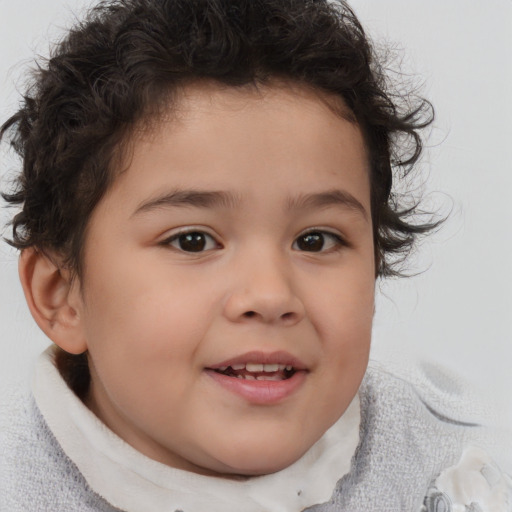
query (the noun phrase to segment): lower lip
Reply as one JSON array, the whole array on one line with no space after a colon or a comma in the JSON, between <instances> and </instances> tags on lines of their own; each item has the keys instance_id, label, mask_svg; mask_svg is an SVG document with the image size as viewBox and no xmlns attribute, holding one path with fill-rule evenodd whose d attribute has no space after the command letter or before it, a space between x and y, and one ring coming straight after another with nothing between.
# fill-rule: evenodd
<instances>
[{"instance_id":1,"label":"lower lip","mask_svg":"<svg viewBox=\"0 0 512 512\"><path fill-rule=\"evenodd\" d=\"M306 371L296 371L291 378L279 381L251 380L240 379L235 377L230 377L212 370L206 370L206 373L217 383L229 391L240 396L251 403L261 405L269 405L276 404L284 400L298 390L305 381L306 375Z\"/></svg>"}]
</instances>

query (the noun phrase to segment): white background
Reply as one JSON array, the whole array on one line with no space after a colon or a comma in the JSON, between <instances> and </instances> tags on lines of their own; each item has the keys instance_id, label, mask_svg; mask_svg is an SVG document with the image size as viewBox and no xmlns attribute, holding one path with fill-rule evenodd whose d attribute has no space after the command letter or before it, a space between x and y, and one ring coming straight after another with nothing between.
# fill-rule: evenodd
<instances>
[{"instance_id":1,"label":"white background","mask_svg":"<svg viewBox=\"0 0 512 512\"><path fill-rule=\"evenodd\" d=\"M512 257L512 128L512 0L355 0L351 3L375 41L390 40L394 49L404 49L402 70L423 80L425 94L436 106L437 119L429 138L423 170L428 179L426 189L430 203L451 211L450 219L441 231L423 244L413 262L415 269L426 270L417 277L380 284L374 333L374 358L391 362L411 356L441 363L448 369L468 377L478 388L492 393L512 422ZM16 88L23 91L23 74L35 54L47 55L50 41L58 37L90 1L82 0L0 0L0 120L4 121L15 109L19 98ZM2 355L0 359L0 386L27 380L35 357L48 343L30 318L18 283L15 252L2 242L0 246L0 311ZM6 172L18 164L6 153L4 144L0 168L4 181ZM3 225L8 217L4 210L0 216Z\"/></svg>"}]
</instances>

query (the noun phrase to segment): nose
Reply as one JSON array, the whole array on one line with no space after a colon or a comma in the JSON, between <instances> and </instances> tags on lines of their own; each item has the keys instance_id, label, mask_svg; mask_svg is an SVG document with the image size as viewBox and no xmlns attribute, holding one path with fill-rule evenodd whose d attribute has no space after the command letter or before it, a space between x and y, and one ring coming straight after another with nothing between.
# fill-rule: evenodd
<instances>
[{"instance_id":1,"label":"nose","mask_svg":"<svg viewBox=\"0 0 512 512\"><path fill-rule=\"evenodd\" d=\"M231 322L242 323L255 322L288 326L295 325L303 319L305 314L304 304L297 292L297 283L293 275L293 271L284 259L275 254L269 254L265 255L260 252L252 257L246 257L237 262L233 262L235 269L231 274L232 282L224 308L224 314Z\"/></svg>"}]
</instances>

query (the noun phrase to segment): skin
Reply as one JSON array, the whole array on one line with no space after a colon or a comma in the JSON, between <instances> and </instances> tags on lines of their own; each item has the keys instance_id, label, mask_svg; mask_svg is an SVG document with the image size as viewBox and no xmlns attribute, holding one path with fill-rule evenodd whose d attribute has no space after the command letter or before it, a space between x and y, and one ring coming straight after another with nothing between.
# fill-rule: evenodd
<instances>
[{"instance_id":1,"label":"skin","mask_svg":"<svg viewBox=\"0 0 512 512\"><path fill-rule=\"evenodd\" d=\"M167 465L204 474L237 475L267 474L285 468L303 455L344 412L356 394L367 365L374 305L375 268L367 159L360 128L333 112L334 98L297 86L268 86L257 89L224 89L205 84L186 88L175 112L151 130L134 135L131 157L91 216L84 251L85 270L81 282L75 280L67 296L76 314L81 349L88 350L92 381L87 406L110 428L140 452ZM256 403L219 385L206 369L247 353L270 354L281 350L302 362L304 377L292 394L271 403ZM177 235L185 231L203 233L204 250L192 253ZM222 192L222 200L212 200L212 195L193 199L188 192ZM314 231L322 247L305 245L304 233Z\"/></svg>"}]
</instances>

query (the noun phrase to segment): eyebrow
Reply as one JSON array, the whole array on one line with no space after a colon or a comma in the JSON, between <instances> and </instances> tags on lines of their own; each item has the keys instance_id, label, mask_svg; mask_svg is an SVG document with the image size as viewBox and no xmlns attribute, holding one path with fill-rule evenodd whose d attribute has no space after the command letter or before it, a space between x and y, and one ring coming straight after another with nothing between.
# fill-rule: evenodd
<instances>
[{"instance_id":1,"label":"eyebrow","mask_svg":"<svg viewBox=\"0 0 512 512\"><path fill-rule=\"evenodd\" d=\"M317 193L304 194L297 197L292 197L288 199L287 205L288 209L310 209L334 206L341 206L355 211L361 213L365 220L368 220L368 213L362 203L351 194L349 192L342 190L335 189Z\"/></svg>"},{"instance_id":2,"label":"eyebrow","mask_svg":"<svg viewBox=\"0 0 512 512\"><path fill-rule=\"evenodd\" d=\"M231 208L235 206L239 203L239 199L235 195L228 192L218 191L183 190L175 190L144 202L138 206L132 216L168 207L183 207L189 206L203 208L224 207Z\"/></svg>"},{"instance_id":3,"label":"eyebrow","mask_svg":"<svg viewBox=\"0 0 512 512\"><path fill-rule=\"evenodd\" d=\"M176 190L145 201L137 207L132 216L164 208L173 207L184 207L189 206L201 208L208 208L219 207L232 208L236 206L240 203L240 199L232 193L224 191L180 190ZM310 209L334 206L340 206L357 211L368 221L368 213L362 204L351 194L346 191L335 189L323 192L306 194L288 198L286 205L288 210L306 209Z\"/></svg>"}]
</instances>

